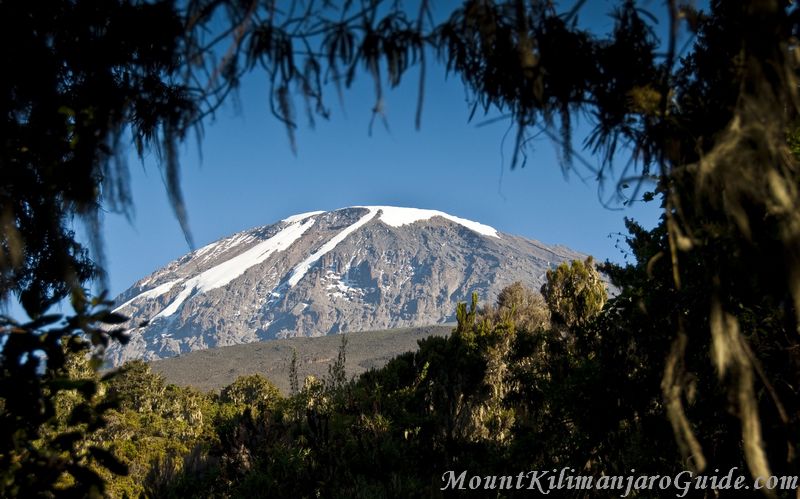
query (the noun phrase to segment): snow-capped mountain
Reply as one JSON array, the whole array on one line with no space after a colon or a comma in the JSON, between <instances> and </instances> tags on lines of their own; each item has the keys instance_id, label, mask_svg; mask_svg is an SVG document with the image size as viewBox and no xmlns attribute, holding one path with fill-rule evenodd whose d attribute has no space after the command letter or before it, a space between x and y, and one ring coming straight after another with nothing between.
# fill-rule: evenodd
<instances>
[{"instance_id":1,"label":"snow-capped mountain","mask_svg":"<svg viewBox=\"0 0 800 499\"><path fill-rule=\"evenodd\" d=\"M561 246L555 247L499 232L488 226L434 210L380 206L356 206L328 212L311 212L292 216L272 225L247 230L208 245L182 257L133 285L118 297L116 311L131 317L130 326L147 321L148 325L133 330L128 345L113 345L107 352L107 360L112 366L136 358L149 360L212 347L297 336L315 336L352 331L435 324L454 320L456 302L469 300L472 291L477 291L483 301L492 301L503 287L518 280L538 289L543 282L546 270L562 261L584 256Z\"/></svg>"}]
</instances>

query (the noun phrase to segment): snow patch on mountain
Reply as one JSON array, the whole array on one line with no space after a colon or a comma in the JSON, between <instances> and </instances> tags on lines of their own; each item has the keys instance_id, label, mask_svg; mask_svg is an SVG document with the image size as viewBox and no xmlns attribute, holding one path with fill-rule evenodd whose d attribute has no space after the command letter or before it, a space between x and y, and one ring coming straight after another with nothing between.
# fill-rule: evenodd
<instances>
[{"instance_id":1,"label":"snow patch on mountain","mask_svg":"<svg viewBox=\"0 0 800 499\"><path fill-rule=\"evenodd\" d=\"M327 292L327 296L333 298L344 298L350 301L350 296L353 295L363 296L365 294L364 290L360 288L345 275L341 275L331 270L328 270L323 278L323 285Z\"/></svg>"},{"instance_id":2,"label":"snow patch on mountain","mask_svg":"<svg viewBox=\"0 0 800 499\"><path fill-rule=\"evenodd\" d=\"M306 274L311 267L324 255L332 250L348 236L371 220L375 214L375 210L370 207L363 207L368 209L368 213L362 217L356 222L346 228L337 234L315 252L294 268L290 277L287 282L289 287L294 287Z\"/></svg>"},{"instance_id":3,"label":"snow patch on mountain","mask_svg":"<svg viewBox=\"0 0 800 499\"><path fill-rule=\"evenodd\" d=\"M162 310L155 318L170 316L175 313L186 299L196 292L200 293L209 291L226 285L243 274L250 268L267 260L274 252L285 250L301 237L315 222L315 218L308 218L301 223L293 222L270 238L254 246L246 251L203 272L197 276L185 282L182 290L169 306Z\"/></svg>"},{"instance_id":4,"label":"snow patch on mountain","mask_svg":"<svg viewBox=\"0 0 800 499\"><path fill-rule=\"evenodd\" d=\"M139 294L114 309L113 312L116 312L130 305L135 301L142 299L153 299L166 293L176 284L181 280L173 280L168 282L167 282Z\"/></svg>"},{"instance_id":5,"label":"snow patch on mountain","mask_svg":"<svg viewBox=\"0 0 800 499\"><path fill-rule=\"evenodd\" d=\"M450 220L484 236L499 238L497 230L487 225L451 215L437 210L386 206L357 206L374 212L381 211L380 220L390 226L397 227L431 219L438 216Z\"/></svg>"},{"instance_id":6,"label":"snow patch on mountain","mask_svg":"<svg viewBox=\"0 0 800 499\"><path fill-rule=\"evenodd\" d=\"M242 244L246 244L255 238L250 234L245 232L243 233L238 233L222 240L205 246L197 250L191 255L193 260L198 260L202 257L202 261L207 261L224 252Z\"/></svg>"},{"instance_id":7,"label":"snow patch on mountain","mask_svg":"<svg viewBox=\"0 0 800 499\"><path fill-rule=\"evenodd\" d=\"M304 220L310 217L324 213L324 211L312 211L309 212L293 215L289 217L282 220L284 222L288 223L292 223Z\"/></svg>"}]
</instances>

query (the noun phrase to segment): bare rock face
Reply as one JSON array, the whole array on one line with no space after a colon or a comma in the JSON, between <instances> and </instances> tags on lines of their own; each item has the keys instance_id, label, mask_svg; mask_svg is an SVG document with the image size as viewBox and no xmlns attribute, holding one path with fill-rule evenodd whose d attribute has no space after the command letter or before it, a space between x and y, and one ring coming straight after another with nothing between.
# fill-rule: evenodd
<instances>
[{"instance_id":1,"label":"bare rock face","mask_svg":"<svg viewBox=\"0 0 800 499\"><path fill-rule=\"evenodd\" d=\"M117 298L117 311L131 317L130 326L147 321L147 325L133 330L130 342L124 346L115 344L107 351L107 363L115 366L132 359L150 360L206 348L297 336L318 336L353 331L419 326L454 321L456 302L467 301L474 290L483 301L493 301L500 289L517 280L537 290L543 284L546 270L565 260L585 257L571 250L497 232L491 227L433 210L370 206L296 215L274 224L238 233L190 253L134 284Z\"/></svg>"}]
</instances>

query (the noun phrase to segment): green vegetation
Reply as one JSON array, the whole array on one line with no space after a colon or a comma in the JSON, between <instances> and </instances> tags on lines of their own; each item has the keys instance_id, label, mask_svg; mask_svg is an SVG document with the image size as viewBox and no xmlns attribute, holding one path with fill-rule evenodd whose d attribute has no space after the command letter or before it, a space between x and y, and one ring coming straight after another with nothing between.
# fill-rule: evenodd
<instances>
[{"instance_id":1,"label":"green vegetation","mask_svg":"<svg viewBox=\"0 0 800 499\"><path fill-rule=\"evenodd\" d=\"M570 328L582 324L596 316L602 309L607 299L607 295L599 273L595 270L592 256L584 262L575 259L569 266L565 263L560 264L555 270L547 270L547 282L541 291L552 313L553 320Z\"/></svg>"},{"instance_id":2,"label":"green vegetation","mask_svg":"<svg viewBox=\"0 0 800 499\"><path fill-rule=\"evenodd\" d=\"M96 496L104 490L104 481L98 472L126 473L124 465L101 444L91 440L91 435L105 427L105 417L113 405L102 394L102 384L96 371L101 361L99 354L89 355L92 346L101 346L111 338L124 340L121 330L100 329L99 325L110 327L123 321L122 317L109 312L99 299L88 304L81 298L75 298L76 315L63 320L57 315L43 315L30 322L22 324L0 316L0 328L6 333L0 366L0 496L46 496L55 492L63 495Z\"/></svg>"},{"instance_id":3,"label":"green vegetation","mask_svg":"<svg viewBox=\"0 0 800 499\"><path fill-rule=\"evenodd\" d=\"M642 261L627 267L605 267L623 291L600 309L585 306L587 294L605 302L605 292L591 261L575 261L549 273L544 293L560 288L559 300L547 299L515 282L501 292L495 305L479 308L476 300L458 306L458 324L448 337L432 336L419 341L419 351L400 355L384 366L347 381L345 375L346 335L327 376L295 382L298 391L286 398L265 378L258 374L241 377L215 395L167 384L143 362L131 362L101 386L104 400L116 400L117 406L107 416L109 423L89 439L114 453L130 471L126 477L100 471L112 496L191 497L408 497L440 495L442 472L455 469L486 475L568 466L588 475L637 473L676 474L684 467L662 397L663 350L671 344L669 324L646 331L640 318L662 292L639 286L654 248L649 233L641 232L630 240ZM706 423L697 428L698 440L705 444L709 468L746 467L745 452L737 436L737 420L717 411L725 390L715 387L716 374L703 359L691 357L697 390L712 388L713 398L690 400L690 413Z\"/></svg>"},{"instance_id":4,"label":"green vegetation","mask_svg":"<svg viewBox=\"0 0 800 499\"><path fill-rule=\"evenodd\" d=\"M270 409L274 406L276 401L281 397L279 390L266 378L263 375L255 374L238 378L235 382L223 389L221 393L221 401L239 406L262 407L266 409Z\"/></svg>"}]
</instances>

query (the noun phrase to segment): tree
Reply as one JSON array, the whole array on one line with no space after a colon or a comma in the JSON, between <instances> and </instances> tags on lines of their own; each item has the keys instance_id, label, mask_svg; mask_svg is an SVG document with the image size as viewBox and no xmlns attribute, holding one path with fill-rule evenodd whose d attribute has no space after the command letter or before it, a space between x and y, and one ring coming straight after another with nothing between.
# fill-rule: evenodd
<instances>
[{"instance_id":1,"label":"tree","mask_svg":"<svg viewBox=\"0 0 800 499\"><path fill-rule=\"evenodd\" d=\"M109 450L128 467L127 477L97 469L105 483L105 494L115 497L137 497L143 494L159 495L167 482L174 480L185 466L193 466L204 457L202 450L212 442L215 419L225 419L212 396L190 388L166 384L163 376L152 371L146 362L132 361L123 365L114 377L104 382L105 396L102 403L111 408L105 416L107 424L91 436L92 442Z\"/></svg>"},{"instance_id":2,"label":"tree","mask_svg":"<svg viewBox=\"0 0 800 499\"><path fill-rule=\"evenodd\" d=\"M170 2L140 2L123 0L104 2L69 1L28 3L14 0L0 4L1 62L5 74L0 83L0 169L3 179L0 191L0 302L15 295L33 321L22 323L5 318L0 319L3 347L0 363L0 391L2 427L0 439L0 496L47 494L70 475L74 494L102 493L103 483L91 468L91 461L101 461L117 472L122 468L101 449L81 449L84 435L101 427L106 406L94 407L91 402L97 387L96 380L75 378L67 371L62 348L69 345L75 355L94 355L93 370L99 366L102 347L112 338L123 339L122 331L108 331L96 326L120 324L122 318L110 312L104 297L94 300L87 297L83 287L102 272L102 259L93 262L71 228L73 217L84 220L95 238L95 259L100 253L99 231L100 211L130 209L123 143L130 132L141 154L148 145L160 145L168 189L179 214L181 201L177 185L176 141L184 132L195 107L184 86L172 80L178 65L177 51L183 30L178 13ZM86 397L73 408L70 421L79 425L38 446L33 445L50 426L54 413L53 400L60 391L77 389ZM75 313L63 320L45 313L52 305L69 296Z\"/></svg>"},{"instance_id":3,"label":"tree","mask_svg":"<svg viewBox=\"0 0 800 499\"><path fill-rule=\"evenodd\" d=\"M606 287L594 266L593 258L590 256L583 262L579 260L573 260L570 265L562 263L554 270L548 270L546 274L547 281L542 288L542 293L552 315L553 320L569 328L584 324L601 312L607 298Z\"/></svg>"},{"instance_id":4,"label":"tree","mask_svg":"<svg viewBox=\"0 0 800 499\"><path fill-rule=\"evenodd\" d=\"M92 307L78 308L76 315L63 320L57 315L45 315L22 325L5 318L0 318L0 328L6 335L0 359L0 495L8 497L42 495L58 493L84 496L102 494L105 484L95 468L99 467L123 475L127 469L102 446L91 445L90 436L105 426L105 415L111 406L100 401L100 380L95 370L102 360L96 354L87 359L91 352L91 345L100 345L108 341L109 333L94 325L103 323L110 325L120 322L120 318L103 309L96 300ZM120 331L112 331L112 336L119 337Z\"/></svg>"},{"instance_id":5,"label":"tree","mask_svg":"<svg viewBox=\"0 0 800 499\"><path fill-rule=\"evenodd\" d=\"M550 312L541 294L526 287L520 282L516 282L501 290L498 296L496 306L486 308L481 311L481 315L494 322L510 321L517 330L534 331L548 327L550 323Z\"/></svg>"},{"instance_id":6,"label":"tree","mask_svg":"<svg viewBox=\"0 0 800 499\"><path fill-rule=\"evenodd\" d=\"M184 31L177 11L170 1L144 2L117 0L99 4L67 1L31 4L19 1L4 2L0 9L4 67L9 69L0 87L3 143L1 157L4 181L1 202L2 224L0 262L0 297L5 299L11 292L17 295L30 316L35 317L103 270L92 262L69 228L73 215L84 219L97 239L100 210L130 210L124 141L130 132L141 155L149 145L161 145L168 188L178 212L182 205L177 185L176 140L184 133L196 107L185 86L173 80L179 66L178 51Z\"/></svg>"},{"instance_id":7,"label":"tree","mask_svg":"<svg viewBox=\"0 0 800 499\"><path fill-rule=\"evenodd\" d=\"M108 383L107 392L109 397L119 400L119 409L128 409L140 412L153 412L158 410L167 386L163 376L153 372L147 362L136 360L125 363L115 377Z\"/></svg>"},{"instance_id":8,"label":"tree","mask_svg":"<svg viewBox=\"0 0 800 499\"><path fill-rule=\"evenodd\" d=\"M261 374L254 374L239 377L230 385L222 389L220 396L222 401L244 406L270 408L281 398L280 393L276 386Z\"/></svg>"}]
</instances>

